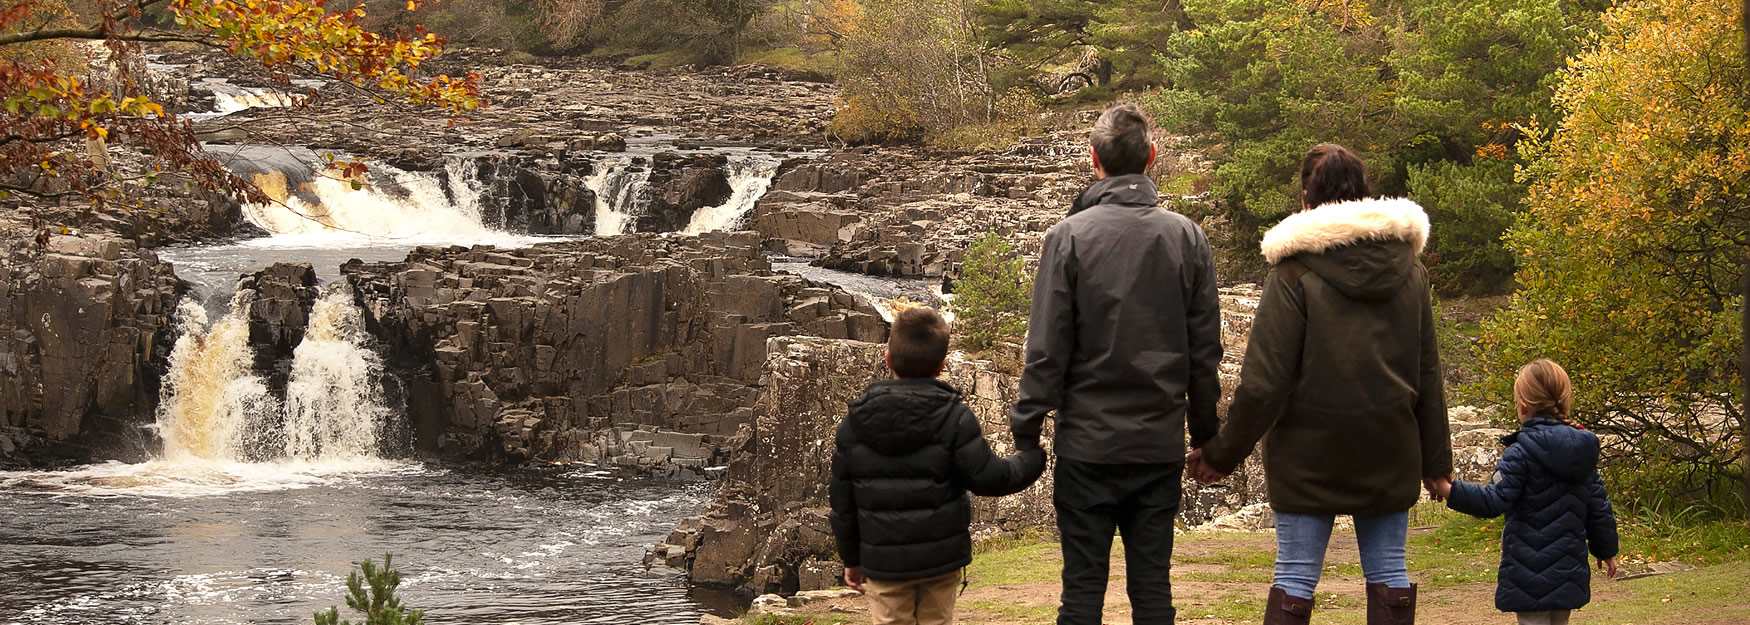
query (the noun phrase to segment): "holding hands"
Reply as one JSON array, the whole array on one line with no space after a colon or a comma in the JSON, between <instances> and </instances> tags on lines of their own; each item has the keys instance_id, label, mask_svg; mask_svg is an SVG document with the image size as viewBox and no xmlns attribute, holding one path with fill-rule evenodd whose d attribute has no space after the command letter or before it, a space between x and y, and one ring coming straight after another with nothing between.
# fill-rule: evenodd
<instances>
[{"instance_id":1,"label":"holding hands","mask_svg":"<svg viewBox=\"0 0 1750 625\"><path fill-rule=\"evenodd\" d=\"M1204 484L1212 484L1226 478L1229 474L1223 473L1211 466L1204 460L1202 448L1194 448L1188 453L1186 461L1186 470L1189 475L1198 482Z\"/></svg>"},{"instance_id":2,"label":"holding hands","mask_svg":"<svg viewBox=\"0 0 1750 625\"><path fill-rule=\"evenodd\" d=\"M1452 490L1452 479L1449 477L1425 478L1422 483L1433 501L1444 502L1449 498Z\"/></svg>"}]
</instances>

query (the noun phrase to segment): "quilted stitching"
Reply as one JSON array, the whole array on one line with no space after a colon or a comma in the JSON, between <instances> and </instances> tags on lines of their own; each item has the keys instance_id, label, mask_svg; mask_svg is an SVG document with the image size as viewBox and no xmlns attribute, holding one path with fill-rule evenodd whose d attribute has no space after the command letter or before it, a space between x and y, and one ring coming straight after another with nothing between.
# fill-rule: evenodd
<instances>
[{"instance_id":1,"label":"quilted stitching","mask_svg":"<svg viewBox=\"0 0 1750 625\"><path fill-rule=\"evenodd\" d=\"M1499 464L1492 484L1456 484L1448 505L1458 511L1487 518L1506 514L1507 520L1502 539L1502 556L1496 602L1499 609L1511 612L1578 609L1590 601L1590 572L1588 555L1604 558L1614 557L1619 546L1614 517L1603 483L1597 473L1598 443L1594 435L1545 417L1529 420L1521 431L1507 439L1509 446Z\"/></svg>"}]
</instances>

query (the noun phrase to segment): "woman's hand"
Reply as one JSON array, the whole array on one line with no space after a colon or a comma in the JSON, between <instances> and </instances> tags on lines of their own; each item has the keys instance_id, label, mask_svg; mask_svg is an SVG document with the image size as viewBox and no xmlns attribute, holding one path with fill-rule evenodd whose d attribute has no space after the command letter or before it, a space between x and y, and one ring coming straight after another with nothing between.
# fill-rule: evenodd
<instances>
[{"instance_id":1,"label":"woman's hand","mask_svg":"<svg viewBox=\"0 0 1750 625\"><path fill-rule=\"evenodd\" d=\"M1426 478L1422 481L1432 500L1439 502L1444 502L1449 498L1452 490L1452 481L1450 477L1442 477L1438 478Z\"/></svg>"}]
</instances>

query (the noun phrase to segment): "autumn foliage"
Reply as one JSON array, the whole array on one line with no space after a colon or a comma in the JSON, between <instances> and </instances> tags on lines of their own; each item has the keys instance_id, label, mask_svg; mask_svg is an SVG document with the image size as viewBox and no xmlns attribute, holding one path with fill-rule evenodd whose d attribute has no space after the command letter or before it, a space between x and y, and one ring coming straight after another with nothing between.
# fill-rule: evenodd
<instances>
[{"instance_id":1,"label":"autumn foliage","mask_svg":"<svg viewBox=\"0 0 1750 625\"><path fill-rule=\"evenodd\" d=\"M75 7L44 0L13 0L0 9L0 193L52 198L70 197L98 204L123 200L131 184L148 182L159 173L178 172L208 192L259 201L258 190L230 175L199 149L189 124L153 98L146 86L142 43L175 43L213 48L255 62L283 83L295 77L338 82L380 101L460 113L479 106L478 78L422 74L421 65L443 52L444 41L422 30L387 36L362 27L363 5L335 10L324 0L100 0ZM118 143L149 156L146 171L125 173L112 167L107 154ZM152 17L167 12L176 28L151 28Z\"/></svg>"},{"instance_id":2,"label":"autumn foliage","mask_svg":"<svg viewBox=\"0 0 1750 625\"><path fill-rule=\"evenodd\" d=\"M1620 461L1607 463L1641 500L1685 493L1711 495L1729 491L1735 462L1744 454L1743 407L1733 398L1743 377L1737 358L1744 340L1738 314L1744 296L1736 289L1750 245L1750 71L1737 29L1743 18L1740 0L1633 0L1607 12L1602 31L1562 75L1554 101L1564 119L1551 136L1529 127L1528 208L1508 235L1508 245L1518 255L1520 288L1508 309L1486 326L1482 354L1489 369L1491 397L1505 399L1516 367L1531 359L1544 356L1562 362L1575 378L1577 417L1604 436Z\"/></svg>"}]
</instances>

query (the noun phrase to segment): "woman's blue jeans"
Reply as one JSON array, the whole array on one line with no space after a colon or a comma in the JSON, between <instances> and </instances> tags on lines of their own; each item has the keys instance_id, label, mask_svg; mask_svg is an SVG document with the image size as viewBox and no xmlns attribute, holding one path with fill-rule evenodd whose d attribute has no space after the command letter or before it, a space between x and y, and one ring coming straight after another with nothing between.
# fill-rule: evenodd
<instances>
[{"instance_id":1,"label":"woman's blue jeans","mask_svg":"<svg viewBox=\"0 0 1750 625\"><path fill-rule=\"evenodd\" d=\"M1276 513L1278 551L1275 566L1274 584L1291 596L1312 600L1320 578L1335 519L1334 515L1317 515ZM1405 559L1408 513L1404 513L1354 518L1362 568L1368 583L1385 584L1391 588L1407 588L1411 586Z\"/></svg>"}]
</instances>

